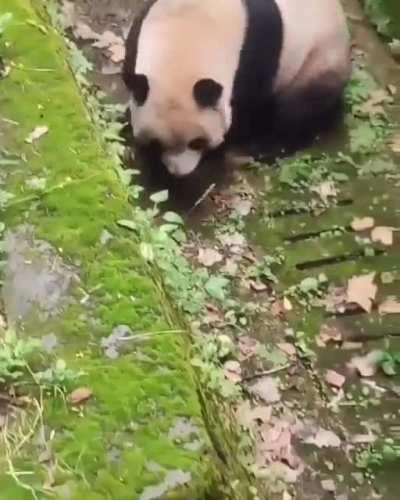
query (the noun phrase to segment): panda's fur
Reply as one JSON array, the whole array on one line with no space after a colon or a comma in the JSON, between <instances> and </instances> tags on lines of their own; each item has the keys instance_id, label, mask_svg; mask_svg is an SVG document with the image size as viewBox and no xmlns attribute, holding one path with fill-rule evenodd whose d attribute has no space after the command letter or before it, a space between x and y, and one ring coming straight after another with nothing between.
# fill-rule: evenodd
<instances>
[{"instance_id":1,"label":"panda's fur","mask_svg":"<svg viewBox=\"0 0 400 500\"><path fill-rule=\"evenodd\" d=\"M157 146L168 171L177 176L187 175L195 169L204 153L219 147L224 141L249 144L253 139L272 129L297 128L301 130L310 122L322 117L338 103L350 72L349 41L345 19L339 0L148 0L142 12L134 21L127 40L123 75L125 83L132 93L131 109L134 135L139 144Z\"/></svg>"}]
</instances>

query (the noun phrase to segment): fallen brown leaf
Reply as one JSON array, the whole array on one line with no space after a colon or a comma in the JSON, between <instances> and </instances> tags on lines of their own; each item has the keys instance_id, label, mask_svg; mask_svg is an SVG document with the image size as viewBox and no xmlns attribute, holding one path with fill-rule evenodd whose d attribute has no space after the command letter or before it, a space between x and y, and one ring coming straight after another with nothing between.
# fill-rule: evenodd
<instances>
[{"instance_id":1,"label":"fallen brown leaf","mask_svg":"<svg viewBox=\"0 0 400 500\"><path fill-rule=\"evenodd\" d=\"M374 218L370 217L364 217L362 218L354 218L350 225L353 230L357 232L362 231L364 231L373 228L375 223Z\"/></svg>"},{"instance_id":2,"label":"fallen brown leaf","mask_svg":"<svg viewBox=\"0 0 400 500\"><path fill-rule=\"evenodd\" d=\"M263 292L267 290L269 288L265 284L259 281L251 280L250 279L249 284L250 288L254 291L260 293L258 292Z\"/></svg>"},{"instance_id":3,"label":"fallen brown leaf","mask_svg":"<svg viewBox=\"0 0 400 500\"><path fill-rule=\"evenodd\" d=\"M239 201L233 205L234 210L241 216L246 216L251 212L253 205L251 201L247 200L239 199Z\"/></svg>"},{"instance_id":4,"label":"fallen brown leaf","mask_svg":"<svg viewBox=\"0 0 400 500\"><path fill-rule=\"evenodd\" d=\"M341 331L335 326L323 325L317 338L320 346L325 346L330 343L341 343L343 339Z\"/></svg>"},{"instance_id":5,"label":"fallen brown leaf","mask_svg":"<svg viewBox=\"0 0 400 500\"><path fill-rule=\"evenodd\" d=\"M73 33L75 37L83 40L98 40L101 36L96 32L88 25L82 21L78 21L74 27L73 29Z\"/></svg>"},{"instance_id":6,"label":"fallen brown leaf","mask_svg":"<svg viewBox=\"0 0 400 500\"><path fill-rule=\"evenodd\" d=\"M270 461L279 461L285 463L293 469L298 469L300 462L299 458L293 448L292 443L292 435L290 425L286 422L278 421L272 425L268 424L264 425L261 431L261 435L263 440L262 450L267 453L267 459Z\"/></svg>"},{"instance_id":7,"label":"fallen brown leaf","mask_svg":"<svg viewBox=\"0 0 400 500\"><path fill-rule=\"evenodd\" d=\"M371 234L371 238L373 242L376 242L381 243L386 246L390 246L393 245L393 233L395 229L395 228L391 227L381 226L377 226L372 230Z\"/></svg>"},{"instance_id":8,"label":"fallen brown leaf","mask_svg":"<svg viewBox=\"0 0 400 500\"><path fill-rule=\"evenodd\" d=\"M241 425L248 428L252 428L256 422L265 423L270 421L272 413L272 406L256 406L252 408L250 403L247 399L238 407L236 411L236 415L238 420Z\"/></svg>"},{"instance_id":9,"label":"fallen brown leaf","mask_svg":"<svg viewBox=\"0 0 400 500\"><path fill-rule=\"evenodd\" d=\"M81 387L81 388L76 389L70 394L68 398L71 404L76 405L81 405L87 402L91 397L93 393L93 391L89 388L85 387Z\"/></svg>"},{"instance_id":10,"label":"fallen brown leaf","mask_svg":"<svg viewBox=\"0 0 400 500\"><path fill-rule=\"evenodd\" d=\"M223 369L225 377L229 380L234 383L239 383L242 379L242 372L240 363L238 361L230 360L226 362L225 362L223 366Z\"/></svg>"},{"instance_id":11,"label":"fallen brown leaf","mask_svg":"<svg viewBox=\"0 0 400 500\"><path fill-rule=\"evenodd\" d=\"M217 263L221 262L223 259L223 255L219 252L211 248L204 248L206 249L200 248L202 249L199 249L198 257L197 259L199 263L207 267L211 267Z\"/></svg>"},{"instance_id":12,"label":"fallen brown leaf","mask_svg":"<svg viewBox=\"0 0 400 500\"><path fill-rule=\"evenodd\" d=\"M277 346L281 351L289 357L291 358L295 358L297 354L297 353L296 349L294 345L288 342L284 342L286 343L278 343Z\"/></svg>"},{"instance_id":13,"label":"fallen brown leaf","mask_svg":"<svg viewBox=\"0 0 400 500\"><path fill-rule=\"evenodd\" d=\"M31 144L35 141L36 141L46 134L47 134L49 130L47 126L37 126L27 137L25 140L26 143Z\"/></svg>"},{"instance_id":14,"label":"fallen brown leaf","mask_svg":"<svg viewBox=\"0 0 400 500\"><path fill-rule=\"evenodd\" d=\"M226 260L225 264L222 268L221 270L222 272L227 274L230 276L234 276L237 274L238 270L238 265L233 258L230 258Z\"/></svg>"},{"instance_id":15,"label":"fallen brown leaf","mask_svg":"<svg viewBox=\"0 0 400 500\"><path fill-rule=\"evenodd\" d=\"M325 380L328 384L329 385L338 389L341 389L345 383L346 379L344 376L333 370L327 370L325 377Z\"/></svg>"},{"instance_id":16,"label":"fallen brown leaf","mask_svg":"<svg viewBox=\"0 0 400 500\"><path fill-rule=\"evenodd\" d=\"M336 197L338 193L334 182L332 181L325 181L321 183L310 188L312 192L314 192L319 195L323 203L327 203L328 199Z\"/></svg>"},{"instance_id":17,"label":"fallen brown leaf","mask_svg":"<svg viewBox=\"0 0 400 500\"><path fill-rule=\"evenodd\" d=\"M241 362L250 358L257 353L260 346L260 343L255 339L249 336L241 336L238 341L238 345L240 353L239 358Z\"/></svg>"},{"instance_id":18,"label":"fallen brown leaf","mask_svg":"<svg viewBox=\"0 0 400 500\"><path fill-rule=\"evenodd\" d=\"M388 298L383 302L379 305L378 310L380 314L400 314L400 302L395 298Z\"/></svg>"},{"instance_id":19,"label":"fallen brown leaf","mask_svg":"<svg viewBox=\"0 0 400 500\"><path fill-rule=\"evenodd\" d=\"M369 274L360 276L356 276L352 278L348 281L347 292L347 303L355 303L359 305L367 312L371 312L372 307L377 291L377 287L374 283L375 273L371 273Z\"/></svg>"},{"instance_id":20,"label":"fallen brown leaf","mask_svg":"<svg viewBox=\"0 0 400 500\"><path fill-rule=\"evenodd\" d=\"M330 285L327 292L326 296L321 300L321 304L325 307L326 311L332 313L341 313L345 312L346 308L346 297L347 293L345 287L341 287Z\"/></svg>"},{"instance_id":21,"label":"fallen brown leaf","mask_svg":"<svg viewBox=\"0 0 400 500\"><path fill-rule=\"evenodd\" d=\"M378 369L379 362L382 358L382 351L378 350L374 350L364 356L358 356L351 359L348 365L350 369L356 370L361 377L370 377L375 375Z\"/></svg>"},{"instance_id":22,"label":"fallen brown leaf","mask_svg":"<svg viewBox=\"0 0 400 500\"><path fill-rule=\"evenodd\" d=\"M284 297L283 302L283 307L285 311L289 311L293 310L293 306L290 300L286 297Z\"/></svg>"},{"instance_id":23,"label":"fallen brown leaf","mask_svg":"<svg viewBox=\"0 0 400 500\"><path fill-rule=\"evenodd\" d=\"M280 401L281 397L278 385L279 385L279 381L275 378L267 376L261 378L250 387L250 392L255 395L262 399L265 403L274 403Z\"/></svg>"},{"instance_id":24,"label":"fallen brown leaf","mask_svg":"<svg viewBox=\"0 0 400 500\"><path fill-rule=\"evenodd\" d=\"M93 43L93 47L103 49L105 55L110 58L111 62L118 63L122 62L125 56L125 45L122 37L118 36L114 33L108 30L99 35L96 42Z\"/></svg>"},{"instance_id":25,"label":"fallen brown leaf","mask_svg":"<svg viewBox=\"0 0 400 500\"><path fill-rule=\"evenodd\" d=\"M228 234L230 233L223 234L218 237L219 241L221 242L223 246L230 247L234 246L237 247L242 247L246 245L246 240L244 236L238 232L234 232L236 233Z\"/></svg>"},{"instance_id":26,"label":"fallen brown leaf","mask_svg":"<svg viewBox=\"0 0 400 500\"><path fill-rule=\"evenodd\" d=\"M370 97L368 100L357 108L362 115L366 115L370 117L379 116L385 116L385 111L383 105L388 104L393 102L393 98L385 89L379 89L371 92Z\"/></svg>"},{"instance_id":27,"label":"fallen brown leaf","mask_svg":"<svg viewBox=\"0 0 400 500\"><path fill-rule=\"evenodd\" d=\"M340 447L341 443L341 439L332 431L321 428L318 428L314 435L310 436L303 441L307 444L312 444L320 448L331 447L335 448Z\"/></svg>"},{"instance_id":28,"label":"fallen brown leaf","mask_svg":"<svg viewBox=\"0 0 400 500\"><path fill-rule=\"evenodd\" d=\"M400 154L400 134L398 134L394 136L391 143L391 147L392 151L396 154Z\"/></svg>"}]
</instances>

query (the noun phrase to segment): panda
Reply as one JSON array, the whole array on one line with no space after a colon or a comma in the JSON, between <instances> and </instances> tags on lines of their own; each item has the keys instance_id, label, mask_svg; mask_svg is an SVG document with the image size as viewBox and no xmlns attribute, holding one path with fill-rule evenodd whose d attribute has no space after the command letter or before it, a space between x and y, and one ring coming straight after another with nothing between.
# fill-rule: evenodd
<instances>
[{"instance_id":1,"label":"panda","mask_svg":"<svg viewBox=\"0 0 400 500\"><path fill-rule=\"evenodd\" d=\"M157 153L170 174L181 177L192 173L206 154L224 145L247 144L273 130L293 129L293 133L299 133L311 123L321 122L340 101L351 69L349 37L344 13L339 0L147 0L141 13L135 18L127 38L123 77L131 96L130 108L133 125L133 135L137 147Z\"/></svg>"}]
</instances>

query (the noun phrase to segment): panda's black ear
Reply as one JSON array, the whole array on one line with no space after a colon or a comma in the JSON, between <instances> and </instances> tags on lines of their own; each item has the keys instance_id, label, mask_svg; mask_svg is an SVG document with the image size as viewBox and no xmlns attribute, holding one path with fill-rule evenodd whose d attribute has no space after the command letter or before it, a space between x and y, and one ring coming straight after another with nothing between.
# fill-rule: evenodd
<instances>
[{"instance_id":1,"label":"panda's black ear","mask_svg":"<svg viewBox=\"0 0 400 500\"><path fill-rule=\"evenodd\" d=\"M128 81L125 82L127 86L132 92L134 98L138 105L140 106L144 104L147 98L149 91L149 85L147 77L143 74L138 74L134 74L129 76Z\"/></svg>"},{"instance_id":2,"label":"panda's black ear","mask_svg":"<svg viewBox=\"0 0 400 500\"><path fill-rule=\"evenodd\" d=\"M196 82L193 88L193 94L195 99L197 103L200 107L213 107L216 105L222 94L223 88L220 84L212 79L201 79Z\"/></svg>"}]
</instances>

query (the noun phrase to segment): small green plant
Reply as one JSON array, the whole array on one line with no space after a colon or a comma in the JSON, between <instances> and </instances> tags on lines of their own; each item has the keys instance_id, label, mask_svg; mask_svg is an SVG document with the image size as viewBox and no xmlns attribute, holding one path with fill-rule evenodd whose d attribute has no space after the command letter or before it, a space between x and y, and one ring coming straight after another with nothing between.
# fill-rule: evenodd
<instances>
[{"instance_id":1,"label":"small green plant","mask_svg":"<svg viewBox=\"0 0 400 500\"><path fill-rule=\"evenodd\" d=\"M33 357L40 352L40 343L35 339L19 339L14 331L10 329L4 332L4 336L0 341L0 383L6 386L13 385L17 385L23 381L28 376L30 371L29 364Z\"/></svg>"},{"instance_id":2,"label":"small green plant","mask_svg":"<svg viewBox=\"0 0 400 500\"><path fill-rule=\"evenodd\" d=\"M348 179L347 175L340 172L335 172L332 168L335 162L328 155L313 156L309 154L301 154L280 162L279 182L289 187L294 190L304 190L316 185L324 181L333 181L342 182Z\"/></svg>"},{"instance_id":3,"label":"small green plant","mask_svg":"<svg viewBox=\"0 0 400 500\"><path fill-rule=\"evenodd\" d=\"M382 443L371 446L367 449L363 450L356 455L356 466L361 469L369 470L381 467L386 462L391 462L400 460L400 444L396 444L393 440L389 438Z\"/></svg>"},{"instance_id":4,"label":"small green plant","mask_svg":"<svg viewBox=\"0 0 400 500\"><path fill-rule=\"evenodd\" d=\"M274 271L277 268L283 264L285 260L285 257L283 253L283 249L279 247L274 254L264 256L262 261L256 264L249 267L248 272L248 277L256 279L260 279L263 281L268 281L273 283L277 283L278 279Z\"/></svg>"},{"instance_id":5,"label":"small green plant","mask_svg":"<svg viewBox=\"0 0 400 500\"><path fill-rule=\"evenodd\" d=\"M382 357L379 362L380 367L385 374L389 376L394 376L400 374L400 352L393 352L387 351L382 354Z\"/></svg>"},{"instance_id":6,"label":"small green plant","mask_svg":"<svg viewBox=\"0 0 400 500\"><path fill-rule=\"evenodd\" d=\"M71 387L75 380L82 375L82 372L76 372L68 368L64 360L59 359L53 365L51 360L47 359L42 349L42 345L39 340L32 338L19 338L14 330L8 329L2 332L2 337L0 340L0 382L6 390L11 389L15 390L20 387L24 386L35 385L46 391L65 394Z\"/></svg>"},{"instance_id":7,"label":"small green plant","mask_svg":"<svg viewBox=\"0 0 400 500\"><path fill-rule=\"evenodd\" d=\"M328 286L328 282L327 277L323 274L321 274L317 277L308 277L304 279L296 285L290 287L285 293L286 296L293 298L301 305L308 308L312 305L314 301L322 298L326 292Z\"/></svg>"}]
</instances>

